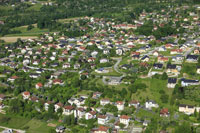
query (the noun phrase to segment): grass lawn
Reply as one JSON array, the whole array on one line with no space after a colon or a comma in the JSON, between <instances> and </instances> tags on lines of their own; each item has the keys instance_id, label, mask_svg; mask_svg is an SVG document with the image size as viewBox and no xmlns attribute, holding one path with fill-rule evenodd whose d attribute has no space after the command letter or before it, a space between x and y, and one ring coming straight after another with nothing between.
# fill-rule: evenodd
<instances>
[{"instance_id":1,"label":"grass lawn","mask_svg":"<svg viewBox=\"0 0 200 133\"><path fill-rule=\"evenodd\" d=\"M50 32L49 31L48 29L40 29L36 27L38 26L34 25L33 24L34 28L28 31L27 30L27 26L22 26L14 28L12 29L14 30L18 30L22 32L22 33L17 34L13 34L5 35L9 37L12 36L37 36L46 32Z\"/></svg>"},{"instance_id":2,"label":"grass lawn","mask_svg":"<svg viewBox=\"0 0 200 133\"><path fill-rule=\"evenodd\" d=\"M22 125L23 126L31 120L29 119L28 119L16 116L13 116L0 114L0 119L11 118L7 123L1 122L0 123L1 126L4 126L17 129L22 129Z\"/></svg>"},{"instance_id":3,"label":"grass lawn","mask_svg":"<svg viewBox=\"0 0 200 133\"><path fill-rule=\"evenodd\" d=\"M6 123L7 122L2 122L0 121L0 126L3 126L11 128L18 129L26 130L27 132L28 133L45 133L49 131L52 127L48 127L46 122L43 122L39 120L31 119L26 118L17 116L6 115L0 114L0 120L2 119L9 118L11 119Z\"/></svg>"},{"instance_id":4,"label":"grass lawn","mask_svg":"<svg viewBox=\"0 0 200 133\"><path fill-rule=\"evenodd\" d=\"M160 51L160 55L161 54L164 56L173 56L171 55L169 50L166 51Z\"/></svg>"},{"instance_id":5,"label":"grass lawn","mask_svg":"<svg viewBox=\"0 0 200 133\"><path fill-rule=\"evenodd\" d=\"M52 127L48 127L47 124L47 123L37 120L33 119L31 120L25 124L22 128L28 128L27 131L27 133L45 133L49 131L49 129L53 128Z\"/></svg>"},{"instance_id":6,"label":"grass lawn","mask_svg":"<svg viewBox=\"0 0 200 133\"><path fill-rule=\"evenodd\" d=\"M0 132L4 130L3 128L0 128Z\"/></svg>"},{"instance_id":7,"label":"grass lawn","mask_svg":"<svg viewBox=\"0 0 200 133\"><path fill-rule=\"evenodd\" d=\"M95 71L93 72L91 73L95 75L106 76L121 76L121 74L115 71L114 68L109 69L109 72L107 73L96 73Z\"/></svg>"},{"instance_id":8,"label":"grass lawn","mask_svg":"<svg viewBox=\"0 0 200 133\"><path fill-rule=\"evenodd\" d=\"M162 80L156 79L147 78L145 79L140 79L136 80L135 84L136 83L144 83L148 86L147 87L145 91L143 90L138 89L138 91L137 92L132 94L132 99L141 100L139 101L146 100L147 96L148 98L149 99L154 100L159 104L163 104L160 99L161 94L159 92L160 90L164 90L166 93L167 94L173 93L171 92L174 90L171 90L167 89L167 82L166 80Z\"/></svg>"},{"instance_id":9,"label":"grass lawn","mask_svg":"<svg viewBox=\"0 0 200 133\"><path fill-rule=\"evenodd\" d=\"M42 4L38 3L34 5L30 4L33 5L27 9L27 11L32 10L36 11L40 11L40 9L42 6Z\"/></svg>"}]
</instances>

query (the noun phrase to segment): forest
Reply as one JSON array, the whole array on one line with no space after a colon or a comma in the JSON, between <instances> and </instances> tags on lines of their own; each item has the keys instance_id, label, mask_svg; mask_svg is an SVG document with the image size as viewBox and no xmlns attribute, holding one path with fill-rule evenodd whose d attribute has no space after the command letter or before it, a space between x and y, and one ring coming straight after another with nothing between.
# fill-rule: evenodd
<instances>
[{"instance_id":1,"label":"forest","mask_svg":"<svg viewBox=\"0 0 200 133\"><path fill-rule=\"evenodd\" d=\"M32 5L26 2L21 2L18 0L13 0L9 1L3 0L0 3L1 7L0 8L0 20L4 22L4 24L0 24L0 37L5 35L10 34L20 33L20 31L14 30L11 28L27 25L36 24L39 29L47 28L51 30L59 29L64 26L58 21L58 19L78 17L87 16L101 17L108 18L114 18L120 21L124 22L133 23L133 19L137 18L140 13L144 10L147 12L150 12L154 10L159 10L168 5L166 3L172 5L176 3L181 4L187 3L192 4L200 3L198 0L189 1L187 0L176 0L174 3L170 0L161 0L159 3L155 0L127 0L123 1L119 0L104 0L102 3L102 0L86 0L82 1L72 0L57 0L53 1L54 5L44 5L38 10L34 9L28 10ZM7 8L12 4L15 4L15 6L11 8ZM159 36L158 33L155 35Z\"/></svg>"}]
</instances>

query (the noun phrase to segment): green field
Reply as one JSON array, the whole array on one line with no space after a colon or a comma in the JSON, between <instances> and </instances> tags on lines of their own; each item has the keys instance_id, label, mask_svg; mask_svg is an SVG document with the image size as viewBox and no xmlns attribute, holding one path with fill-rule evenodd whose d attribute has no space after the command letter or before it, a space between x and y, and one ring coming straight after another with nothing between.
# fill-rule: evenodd
<instances>
[{"instance_id":1,"label":"green field","mask_svg":"<svg viewBox=\"0 0 200 133\"><path fill-rule=\"evenodd\" d=\"M50 32L49 31L48 29L41 29L37 28L37 27L34 23L33 27L34 25L34 28L28 31L27 30L27 26L24 26L13 28L13 30L17 30L23 32L21 33L17 34L13 34L5 35L8 37L13 36L11 37L18 36L37 36L46 32Z\"/></svg>"},{"instance_id":2,"label":"green field","mask_svg":"<svg viewBox=\"0 0 200 133\"><path fill-rule=\"evenodd\" d=\"M0 126L3 126L16 129L26 130L27 133L45 133L49 131L52 127L48 127L46 122L43 122L39 120L25 118L23 117L13 116L0 114ZM9 118L9 120L7 122L3 121L7 118Z\"/></svg>"}]
</instances>

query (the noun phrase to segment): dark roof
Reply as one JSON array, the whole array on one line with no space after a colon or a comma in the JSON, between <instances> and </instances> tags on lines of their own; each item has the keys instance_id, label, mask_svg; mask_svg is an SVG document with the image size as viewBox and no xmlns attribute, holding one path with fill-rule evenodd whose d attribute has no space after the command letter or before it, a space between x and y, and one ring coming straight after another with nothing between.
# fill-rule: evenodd
<instances>
[{"instance_id":1,"label":"dark roof","mask_svg":"<svg viewBox=\"0 0 200 133\"><path fill-rule=\"evenodd\" d=\"M194 80L182 78L181 81L189 83L198 83L199 81L198 80Z\"/></svg>"},{"instance_id":2,"label":"dark roof","mask_svg":"<svg viewBox=\"0 0 200 133\"><path fill-rule=\"evenodd\" d=\"M150 57L146 55L142 57L141 60L143 60L147 58L148 58Z\"/></svg>"},{"instance_id":3,"label":"dark roof","mask_svg":"<svg viewBox=\"0 0 200 133\"><path fill-rule=\"evenodd\" d=\"M177 82L177 78L168 78L168 83L176 83Z\"/></svg>"},{"instance_id":4,"label":"dark roof","mask_svg":"<svg viewBox=\"0 0 200 133\"><path fill-rule=\"evenodd\" d=\"M162 68L163 66L163 64L158 63L154 63L153 65L154 69L155 67L158 68Z\"/></svg>"},{"instance_id":5,"label":"dark roof","mask_svg":"<svg viewBox=\"0 0 200 133\"><path fill-rule=\"evenodd\" d=\"M186 59L189 59L198 60L198 55L187 55Z\"/></svg>"},{"instance_id":6,"label":"dark roof","mask_svg":"<svg viewBox=\"0 0 200 133\"><path fill-rule=\"evenodd\" d=\"M176 69L176 65L174 64L167 64L167 69Z\"/></svg>"}]
</instances>

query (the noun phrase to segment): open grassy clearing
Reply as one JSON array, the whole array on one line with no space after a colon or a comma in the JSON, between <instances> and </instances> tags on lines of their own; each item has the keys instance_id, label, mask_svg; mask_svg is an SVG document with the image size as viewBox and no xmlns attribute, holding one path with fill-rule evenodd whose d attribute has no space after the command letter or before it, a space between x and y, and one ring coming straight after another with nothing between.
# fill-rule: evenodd
<instances>
[{"instance_id":1,"label":"open grassy clearing","mask_svg":"<svg viewBox=\"0 0 200 133\"><path fill-rule=\"evenodd\" d=\"M33 24L34 28L28 31L27 28L29 26L25 25L27 26L22 26L14 28L12 29L15 30L21 31L21 33L16 34L12 34L6 35L6 37L21 36L37 36L46 32L50 32L49 31L48 29L41 29L37 28L37 25L35 24Z\"/></svg>"},{"instance_id":2,"label":"open grassy clearing","mask_svg":"<svg viewBox=\"0 0 200 133\"><path fill-rule=\"evenodd\" d=\"M45 133L49 131L52 127L48 127L46 122L43 122L39 120L31 119L26 118L17 116L13 116L0 114L0 126L3 126L11 128L18 129L26 130L27 132L28 133ZM7 118L11 118L6 122L3 122L2 120Z\"/></svg>"},{"instance_id":3,"label":"open grassy clearing","mask_svg":"<svg viewBox=\"0 0 200 133\"><path fill-rule=\"evenodd\" d=\"M71 21L72 20L76 20L84 17L73 17L75 18L71 18L59 19L58 22L65 23L67 23Z\"/></svg>"},{"instance_id":4,"label":"open grassy clearing","mask_svg":"<svg viewBox=\"0 0 200 133\"><path fill-rule=\"evenodd\" d=\"M22 40L31 39L35 39L38 37L36 36L15 36L13 37L1 37L0 39L5 41L6 42L13 43L11 42L16 42L18 38L21 38Z\"/></svg>"}]
</instances>

